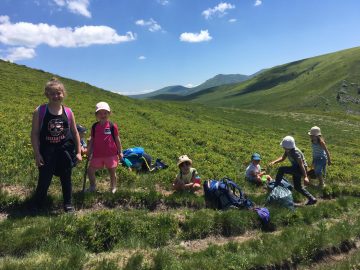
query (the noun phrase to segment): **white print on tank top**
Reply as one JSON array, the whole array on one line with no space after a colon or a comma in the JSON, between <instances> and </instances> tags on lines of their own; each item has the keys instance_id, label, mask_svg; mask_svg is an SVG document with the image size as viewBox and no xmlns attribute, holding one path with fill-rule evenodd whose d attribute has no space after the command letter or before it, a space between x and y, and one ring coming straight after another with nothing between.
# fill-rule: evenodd
<instances>
[{"instance_id":1,"label":"white print on tank top","mask_svg":"<svg viewBox=\"0 0 360 270\"><path fill-rule=\"evenodd\" d=\"M61 119L60 119L54 118L56 119L51 119L48 123L48 130L51 136L46 136L45 140L51 143L58 143L62 140L65 139L64 130L64 121Z\"/></svg>"}]
</instances>

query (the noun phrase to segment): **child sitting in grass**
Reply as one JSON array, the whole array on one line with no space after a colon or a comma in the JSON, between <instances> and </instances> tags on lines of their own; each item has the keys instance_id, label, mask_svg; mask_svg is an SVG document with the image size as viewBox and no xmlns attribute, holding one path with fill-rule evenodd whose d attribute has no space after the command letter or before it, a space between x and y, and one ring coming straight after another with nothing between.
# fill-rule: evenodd
<instances>
[{"instance_id":1,"label":"child sitting in grass","mask_svg":"<svg viewBox=\"0 0 360 270\"><path fill-rule=\"evenodd\" d=\"M201 181L196 169L192 167L192 161L187 155L183 155L179 157L177 164L180 170L179 174L177 174L175 181L174 179L173 187L176 191L180 191L185 190L194 191L199 190L201 186L200 185Z\"/></svg>"},{"instance_id":2,"label":"child sitting in grass","mask_svg":"<svg viewBox=\"0 0 360 270\"><path fill-rule=\"evenodd\" d=\"M266 182L271 180L271 176L265 174L265 172L262 172L260 164L261 160L261 158L260 154L256 153L254 153L251 157L251 162L247 168L246 169L245 176L246 180L252 183L259 185Z\"/></svg>"}]
</instances>

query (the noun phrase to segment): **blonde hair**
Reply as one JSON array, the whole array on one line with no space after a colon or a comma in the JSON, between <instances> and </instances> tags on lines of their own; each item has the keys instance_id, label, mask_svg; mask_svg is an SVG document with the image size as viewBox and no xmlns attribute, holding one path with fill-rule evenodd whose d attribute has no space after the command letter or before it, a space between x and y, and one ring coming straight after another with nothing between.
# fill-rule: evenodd
<instances>
[{"instance_id":1,"label":"blonde hair","mask_svg":"<svg viewBox=\"0 0 360 270\"><path fill-rule=\"evenodd\" d=\"M45 95L51 91L52 90L59 90L63 92L64 96L68 95L67 94L66 90L63 84L55 77L53 77L47 82L45 86L44 93Z\"/></svg>"}]
</instances>

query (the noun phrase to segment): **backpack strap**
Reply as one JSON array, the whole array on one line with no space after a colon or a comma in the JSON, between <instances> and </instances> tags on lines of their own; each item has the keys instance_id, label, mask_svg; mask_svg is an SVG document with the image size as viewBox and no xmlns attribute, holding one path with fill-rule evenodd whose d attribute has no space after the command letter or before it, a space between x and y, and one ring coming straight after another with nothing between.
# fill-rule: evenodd
<instances>
[{"instance_id":1,"label":"backpack strap","mask_svg":"<svg viewBox=\"0 0 360 270\"><path fill-rule=\"evenodd\" d=\"M232 190L232 191L235 195L235 190L238 190L240 195L241 200L243 197L244 199L244 195L241 188L233 181L229 178L226 177L221 180L225 182L227 187Z\"/></svg>"},{"instance_id":2,"label":"backpack strap","mask_svg":"<svg viewBox=\"0 0 360 270\"><path fill-rule=\"evenodd\" d=\"M43 104L39 106L38 107L38 114L39 130L43 129L42 128L43 122L47 109L47 104Z\"/></svg>"},{"instance_id":3,"label":"backpack strap","mask_svg":"<svg viewBox=\"0 0 360 270\"><path fill-rule=\"evenodd\" d=\"M111 134L113 138L114 142L116 142L114 132L114 125L110 120L110 126Z\"/></svg>"},{"instance_id":4,"label":"backpack strap","mask_svg":"<svg viewBox=\"0 0 360 270\"><path fill-rule=\"evenodd\" d=\"M92 125L91 132L91 137L94 138L95 138L95 131L96 125L100 122L96 122Z\"/></svg>"},{"instance_id":5,"label":"backpack strap","mask_svg":"<svg viewBox=\"0 0 360 270\"><path fill-rule=\"evenodd\" d=\"M64 110L65 113L68 119L69 127L71 127L71 123L73 120L73 115L72 111L69 107L63 106Z\"/></svg>"},{"instance_id":6,"label":"backpack strap","mask_svg":"<svg viewBox=\"0 0 360 270\"><path fill-rule=\"evenodd\" d=\"M39 129L43 128L42 127L44 118L46 113L48 109L48 104L43 104L38 107L39 119L38 117L39 123ZM66 116L67 116L69 124L69 127L71 127L71 123L73 120L73 115L72 111L69 107L63 106L64 111Z\"/></svg>"}]
</instances>

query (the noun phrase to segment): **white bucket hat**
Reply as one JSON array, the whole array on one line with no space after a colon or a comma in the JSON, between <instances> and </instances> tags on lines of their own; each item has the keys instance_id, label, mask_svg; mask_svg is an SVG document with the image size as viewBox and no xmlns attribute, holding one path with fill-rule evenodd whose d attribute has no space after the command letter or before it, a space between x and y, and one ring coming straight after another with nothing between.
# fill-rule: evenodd
<instances>
[{"instance_id":1,"label":"white bucket hat","mask_svg":"<svg viewBox=\"0 0 360 270\"><path fill-rule=\"evenodd\" d=\"M181 166L179 165L185 162L190 162L190 164L192 164L192 160L186 155L181 155L178 159L177 166Z\"/></svg>"},{"instance_id":2,"label":"white bucket hat","mask_svg":"<svg viewBox=\"0 0 360 270\"><path fill-rule=\"evenodd\" d=\"M308 133L308 135L316 136L320 136L321 135L321 131L319 127L315 126L313 127L312 127Z\"/></svg>"},{"instance_id":3,"label":"white bucket hat","mask_svg":"<svg viewBox=\"0 0 360 270\"><path fill-rule=\"evenodd\" d=\"M291 136L287 136L285 137L284 137L281 143L279 144L283 147L287 149L292 149L296 147L295 144L295 139Z\"/></svg>"},{"instance_id":4,"label":"white bucket hat","mask_svg":"<svg viewBox=\"0 0 360 270\"><path fill-rule=\"evenodd\" d=\"M94 112L98 112L100 110L105 110L109 112L111 112L109 104L105 102L100 102L96 104L96 111Z\"/></svg>"}]
</instances>

